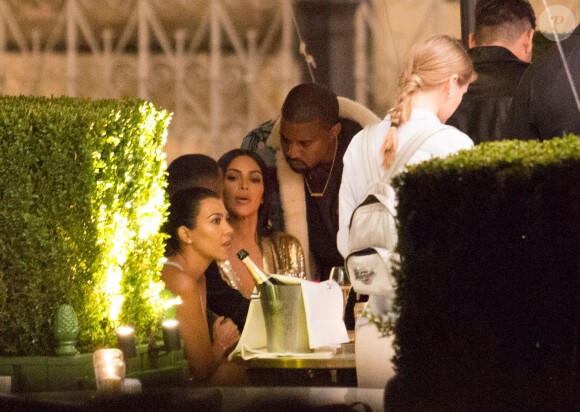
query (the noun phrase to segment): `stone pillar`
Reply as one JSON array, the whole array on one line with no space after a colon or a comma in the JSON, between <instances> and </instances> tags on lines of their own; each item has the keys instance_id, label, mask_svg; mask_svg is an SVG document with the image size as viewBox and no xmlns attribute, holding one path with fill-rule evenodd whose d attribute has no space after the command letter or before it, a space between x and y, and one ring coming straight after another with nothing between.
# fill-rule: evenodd
<instances>
[{"instance_id":1,"label":"stone pillar","mask_svg":"<svg viewBox=\"0 0 580 412\"><path fill-rule=\"evenodd\" d=\"M301 36L307 47L307 52L314 57L316 67L313 71L315 81L328 86L339 95L353 99L355 90L354 67L355 15L357 7L366 0L295 0L294 7L296 19ZM301 56L302 81L307 82L312 80L306 64Z\"/></svg>"},{"instance_id":2,"label":"stone pillar","mask_svg":"<svg viewBox=\"0 0 580 412\"><path fill-rule=\"evenodd\" d=\"M463 44L465 48L469 48L468 42L469 34L475 32L475 9L477 0L461 0L460 4L461 24L461 39Z\"/></svg>"}]
</instances>

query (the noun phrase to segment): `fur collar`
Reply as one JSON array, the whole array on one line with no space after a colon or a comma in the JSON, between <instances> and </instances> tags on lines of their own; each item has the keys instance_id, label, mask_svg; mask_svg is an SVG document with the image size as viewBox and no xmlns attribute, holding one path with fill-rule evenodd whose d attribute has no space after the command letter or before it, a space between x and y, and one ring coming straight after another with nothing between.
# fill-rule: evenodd
<instances>
[{"instance_id":1,"label":"fur collar","mask_svg":"<svg viewBox=\"0 0 580 412\"><path fill-rule=\"evenodd\" d=\"M305 197L303 176L292 171L285 159L281 149L276 152L277 175L285 225L285 231L298 239L302 247L305 261L307 277L311 279L312 275L316 273L316 268L314 263L314 259L310 257L308 231L306 215L306 201Z\"/></svg>"},{"instance_id":2,"label":"fur collar","mask_svg":"<svg viewBox=\"0 0 580 412\"><path fill-rule=\"evenodd\" d=\"M312 279L317 274L314 259L310 254L307 222L306 215L306 203L303 176L292 171L286 161L280 148L280 122L278 118L268 138L268 145L276 149L276 158L277 174L286 232L294 236L299 240L303 250L308 278ZM339 103L339 113L340 117L351 119L363 126L380 121L379 117L363 105L343 97L338 97Z\"/></svg>"}]
</instances>

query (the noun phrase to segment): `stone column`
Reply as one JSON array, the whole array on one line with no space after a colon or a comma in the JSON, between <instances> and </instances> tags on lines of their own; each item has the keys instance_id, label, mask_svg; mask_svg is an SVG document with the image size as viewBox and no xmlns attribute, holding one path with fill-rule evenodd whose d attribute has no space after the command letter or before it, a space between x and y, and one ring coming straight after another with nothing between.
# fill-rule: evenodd
<instances>
[{"instance_id":1,"label":"stone column","mask_svg":"<svg viewBox=\"0 0 580 412\"><path fill-rule=\"evenodd\" d=\"M461 26L461 39L463 44L465 48L469 48L468 42L469 34L475 32L475 9L477 0L460 0Z\"/></svg>"},{"instance_id":2,"label":"stone column","mask_svg":"<svg viewBox=\"0 0 580 412\"><path fill-rule=\"evenodd\" d=\"M327 85L339 95L353 99L355 89L354 68L355 14L357 7L366 0L294 0L294 11L301 36L307 47L307 52L313 56L317 67L312 70L316 82ZM301 60L302 81L308 82L312 80L306 64L302 56L298 56Z\"/></svg>"}]
</instances>

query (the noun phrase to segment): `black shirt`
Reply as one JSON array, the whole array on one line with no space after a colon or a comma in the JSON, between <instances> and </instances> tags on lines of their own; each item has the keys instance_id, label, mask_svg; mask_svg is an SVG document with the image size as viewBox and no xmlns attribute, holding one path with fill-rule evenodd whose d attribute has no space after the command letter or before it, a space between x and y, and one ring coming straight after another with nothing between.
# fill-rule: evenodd
<instances>
[{"instance_id":1,"label":"black shirt","mask_svg":"<svg viewBox=\"0 0 580 412\"><path fill-rule=\"evenodd\" d=\"M317 266L319 281L328 280L330 269L334 266L340 266L344 265L344 259L337 249L336 238L338 231L338 196L341 182L343 167L342 159L353 137L362 128L357 123L348 119L341 119L342 129L338 139L338 146L334 164L328 185L322 197L311 197L305 182L304 188L306 200L308 231L310 250L314 257Z\"/></svg>"}]
</instances>

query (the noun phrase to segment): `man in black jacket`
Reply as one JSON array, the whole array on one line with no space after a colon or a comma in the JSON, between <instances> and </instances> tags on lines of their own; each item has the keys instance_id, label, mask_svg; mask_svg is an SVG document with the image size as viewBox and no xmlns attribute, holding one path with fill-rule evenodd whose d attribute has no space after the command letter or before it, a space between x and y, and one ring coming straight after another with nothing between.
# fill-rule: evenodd
<instances>
[{"instance_id":1,"label":"man in black jacket","mask_svg":"<svg viewBox=\"0 0 580 412\"><path fill-rule=\"evenodd\" d=\"M475 33L470 33L469 40L470 48L468 52L471 57L478 76L477 80L471 84L459 107L447 122L467 134L476 144L484 141L500 139L503 125L517 84L531 61L532 51L532 42L535 25L535 14L528 0L481 0L477 2L475 13Z\"/></svg>"},{"instance_id":2,"label":"man in black jacket","mask_svg":"<svg viewBox=\"0 0 580 412\"><path fill-rule=\"evenodd\" d=\"M561 136L566 133L580 134L580 103L577 98L580 93L580 24L578 24L572 34L561 43L562 51L565 57L573 85L568 78L563 62L556 44L546 51L531 65L522 78L514 94L513 102L504 125L502 137L506 139L538 139L543 140Z\"/></svg>"}]
</instances>

